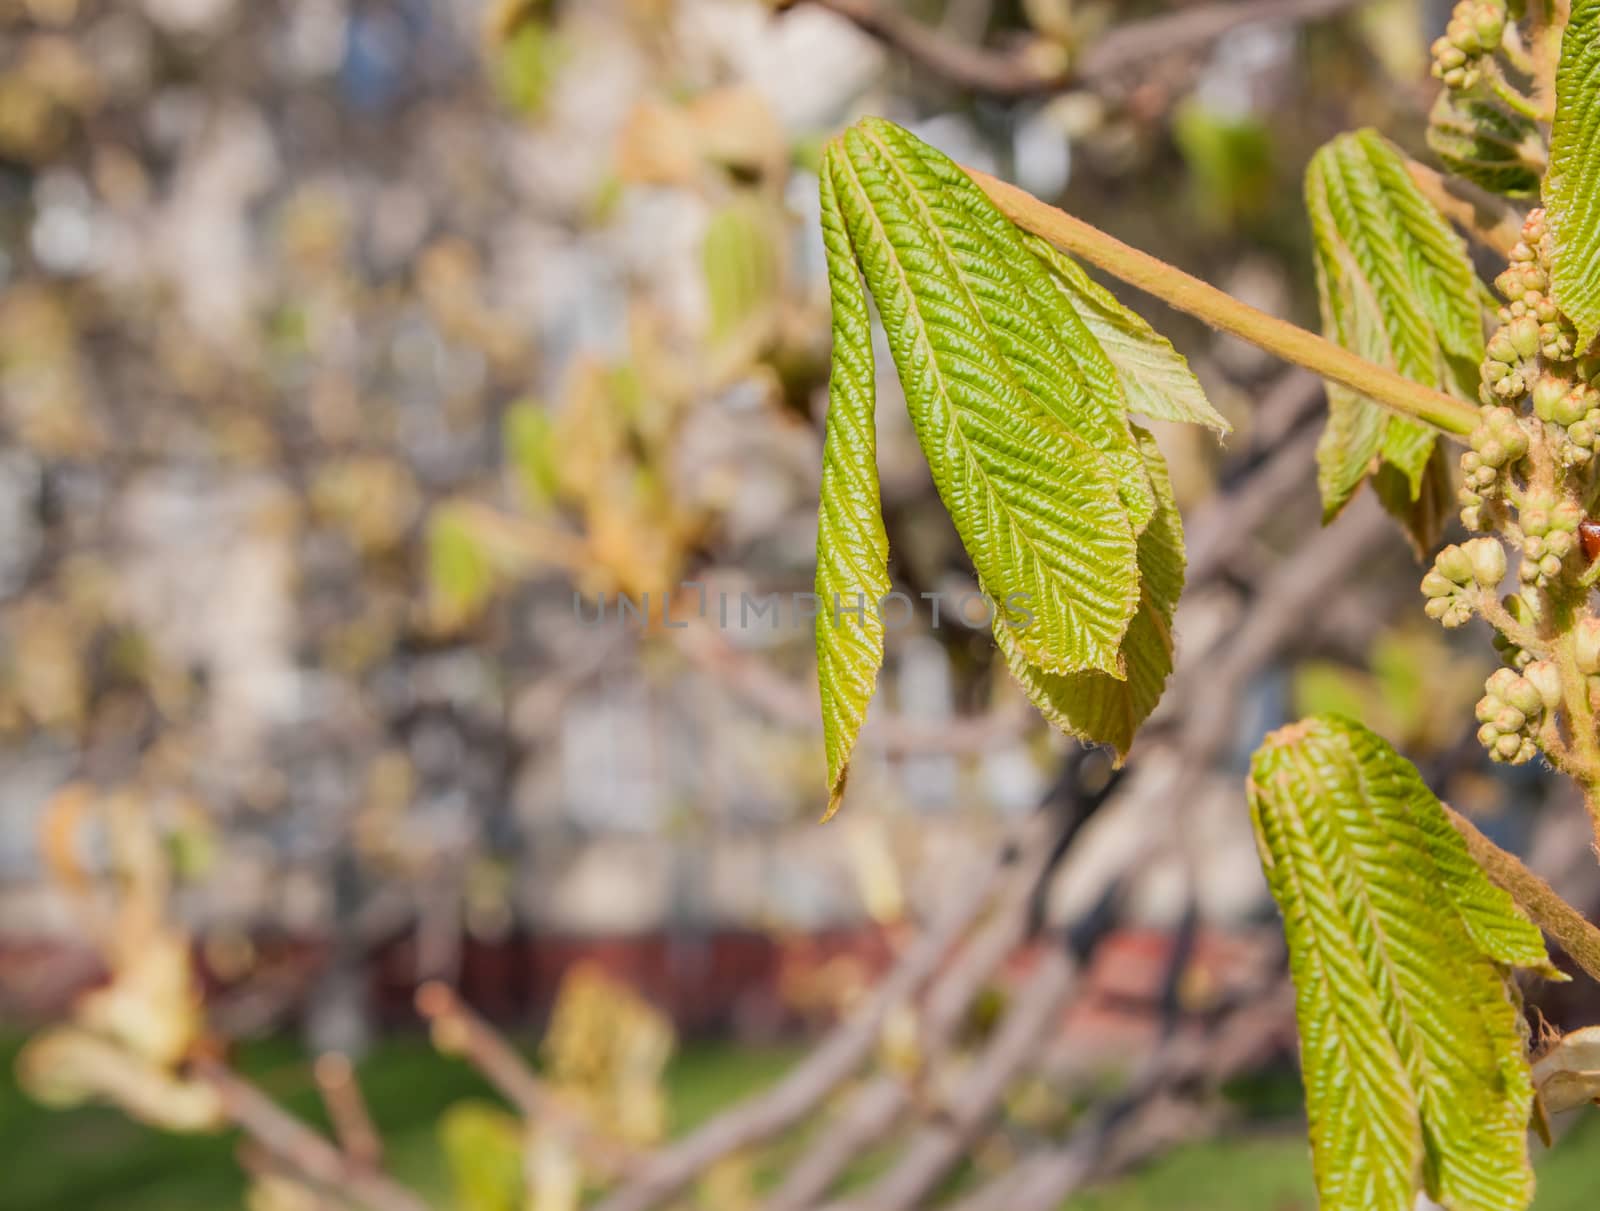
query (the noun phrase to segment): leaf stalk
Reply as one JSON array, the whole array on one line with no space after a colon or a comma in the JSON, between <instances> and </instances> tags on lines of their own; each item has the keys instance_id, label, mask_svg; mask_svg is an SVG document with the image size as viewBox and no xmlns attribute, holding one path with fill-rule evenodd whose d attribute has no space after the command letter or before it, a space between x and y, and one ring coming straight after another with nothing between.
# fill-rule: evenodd
<instances>
[{"instance_id":1,"label":"leaf stalk","mask_svg":"<svg viewBox=\"0 0 1600 1211\"><path fill-rule=\"evenodd\" d=\"M1155 257L1133 247L1003 181L976 170L965 170L1008 219L1068 254L1075 255L1180 310L1288 361L1354 390L1397 413L1420 420L1455 438L1465 438L1479 424L1478 407L1407 379L1294 324L1261 311Z\"/></svg>"}]
</instances>

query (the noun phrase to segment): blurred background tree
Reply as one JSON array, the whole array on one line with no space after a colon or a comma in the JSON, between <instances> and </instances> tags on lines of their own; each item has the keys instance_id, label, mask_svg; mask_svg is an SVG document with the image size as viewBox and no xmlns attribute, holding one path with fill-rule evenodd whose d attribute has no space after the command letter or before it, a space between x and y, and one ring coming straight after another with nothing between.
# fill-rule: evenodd
<instances>
[{"instance_id":1,"label":"blurred background tree","mask_svg":"<svg viewBox=\"0 0 1600 1211\"><path fill-rule=\"evenodd\" d=\"M998 666L984 622L953 607L976 588L885 374L881 459L895 580L917 609L895 633L844 820L817 830L823 769L807 618L828 329L813 166L822 140L860 113L879 113L1267 310L1310 323L1316 311L1298 183L1309 152L1337 130L1374 123L1423 155L1427 44L1449 7L1392 0L1231 0L1125 4L1056 0L504 0L3 0L0 23L0 1018L14 1034L21 1084L44 1103L107 1102L169 1129L246 1122L248 1193L209 1139L159 1139L96 1109L52 1117L0 1087L0 1208L412 1206L379 1162L438 1206L558 1210L605 1186L621 1206L806 1207L853 1188L884 1208L933 1195L1024 1208L1037 1180L1109 1178L1148 1153L1281 1107L1293 1057L1276 940L1238 787L1248 747L1286 713L1358 702L1490 827L1582 900L1587 862L1528 780L1486 770L1462 720L1484 670L1407 629L1369 641L1410 556L1366 506L1319 532L1311 463L1321 386L1176 316L1164 323L1236 430L1229 443L1158 425L1189 525L1192 588L1180 617L1179 682L1115 785L1033 715ZM1113 1207L1311 1206L1294 1133L1189 1152L1094 1196ZM275 1121L223 1061L332 1133L323 1149ZM815 1037L779 1104L745 1103ZM432 1056L416 1037L415 990L437 1043L483 1070ZM539 1049L527 1070L487 1018Z\"/></svg>"}]
</instances>

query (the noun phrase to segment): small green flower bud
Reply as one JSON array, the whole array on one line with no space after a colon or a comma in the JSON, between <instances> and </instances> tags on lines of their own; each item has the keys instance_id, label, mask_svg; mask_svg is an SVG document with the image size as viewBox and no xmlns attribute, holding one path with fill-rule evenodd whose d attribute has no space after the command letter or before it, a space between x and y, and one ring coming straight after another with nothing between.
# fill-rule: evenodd
<instances>
[{"instance_id":1,"label":"small green flower bud","mask_svg":"<svg viewBox=\"0 0 1600 1211\"><path fill-rule=\"evenodd\" d=\"M1576 536L1570 532L1561 530L1551 532L1545 540L1546 551L1560 560L1566 559L1576 549L1577 541Z\"/></svg>"},{"instance_id":2,"label":"small green flower bud","mask_svg":"<svg viewBox=\"0 0 1600 1211\"><path fill-rule=\"evenodd\" d=\"M1579 421L1572 425L1568 432L1568 440L1577 446L1591 450L1595 443L1596 427L1591 421L1585 419Z\"/></svg>"},{"instance_id":3,"label":"small green flower bud","mask_svg":"<svg viewBox=\"0 0 1600 1211\"><path fill-rule=\"evenodd\" d=\"M1508 763L1516 763L1523 746L1522 738L1514 734L1506 734L1500 736L1495 744L1493 756Z\"/></svg>"},{"instance_id":4,"label":"small green flower bud","mask_svg":"<svg viewBox=\"0 0 1600 1211\"><path fill-rule=\"evenodd\" d=\"M1544 710L1553 711L1560 707L1562 696L1562 686L1560 672L1555 663L1545 660L1531 662L1524 670L1523 675L1539 694Z\"/></svg>"},{"instance_id":5,"label":"small green flower bud","mask_svg":"<svg viewBox=\"0 0 1600 1211\"><path fill-rule=\"evenodd\" d=\"M1452 599L1448 597L1435 597L1429 599L1425 604L1424 611L1426 616L1432 620L1443 623L1446 616L1451 612L1453 605Z\"/></svg>"},{"instance_id":6,"label":"small green flower bud","mask_svg":"<svg viewBox=\"0 0 1600 1211\"><path fill-rule=\"evenodd\" d=\"M1552 581L1559 577L1562 571L1562 560L1554 554L1546 554L1540 560L1538 566L1540 575L1547 581Z\"/></svg>"},{"instance_id":7,"label":"small green flower bud","mask_svg":"<svg viewBox=\"0 0 1600 1211\"><path fill-rule=\"evenodd\" d=\"M1545 538L1540 535L1531 535L1524 540L1523 549L1525 555L1528 560L1536 563L1546 552Z\"/></svg>"},{"instance_id":8,"label":"small green flower bud","mask_svg":"<svg viewBox=\"0 0 1600 1211\"><path fill-rule=\"evenodd\" d=\"M1502 736L1499 730L1491 723L1486 722L1478 729L1477 736L1478 740L1484 747L1492 750Z\"/></svg>"},{"instance_id":9,"label":"small green flower bud","mask_svg":"<svg viewBox=\"0 0 1600 1211\"><path fill-rule=\"evenodd\" d=\"M1463 586L1473 581L1473 566L1471 558L1461 546L1450 544L1441 550L1436 557L1435 570L1448 581L1457 586Z\"/></svg>"},{"instance_id":10,"label":"small green flower bud","mask_svg":"<svg viewBox=\"0 0 1600 1211\"><path fill-rule=\"evenodd\" d=\"M1497 276L1494 282L1495 289L1501 296L1509 301L1514 301L1521 298L1526 289L1520 267L1510 267Z\"/></svg>"},{"instance_id":11,"label":"small green flower bud","mask_svg":"<svg viewBox=\"0 0 1600 1211\"><path fill-rule=\"evenodd\" d=\"M1493 538L1471 539L1460 548L1466 555L1470 563L1472 578L1478 585L1487 588L1497 587L1505 575L1507 565L1505 551L1501 543Z\"/></svg>"},{"instance_id":12,"label":"small green flower bud","mask_svg":"<svg viewBox=\"0 0 1600 1211\"><path fill-rule=\"evenodd\" d=\"M1562 395L1552 410L1552 418L1558 425L1569 426L1583 419L1588 411L1588 401L1581 388L1574 388Z\"/></svg>"},{"instance_id":13,"label":"small green flower bud","mask_svg":"<svg viewBox=\"0 0 1600 1211\"><path fill-rule=\"evenodd\" d=\"M1485 687L1486 693L1493 695L1505 700L1507 692L1520 678L1517 673L1504 669L1497 669L1486 680Z\"/></svg>"},{"instance_id":14,"label":"small green flower bud","mask_svg":"<svg viewBox=\"0 0 1600 1211\"><path fill-rule=\"evenodd\" d=\"M1436 570L1431 570L1423 577L1421 588L1424 595L1430 598L1444 598L1454 595L1458 590L1458 585Z\"/></svg>"},{"instance_id":15,"label":"small green flower bud","mask_svg":"<svg viewBox=\"0 0 1600 1211\"><path fill-rule=\"evenodd\" d=\"M1526 264L1535 262L1536 255L1532 248L1542 236L1542 226L1537 234L1530 237L1528 225L1534 212L1530 212L1529 218L1525 222L1522 239L1508 252L1508 261L1515 264Z\"/></svg>"},{"instance_id":16,"label":"small green flower bud","mask_svg":"<svg viewBox=\"0 0 1600 1211\"><path fill-rule=\"evenodd\" d=\"M1529 717L1536 717L1543 709L1542 696L1527 676L1516 676L1499 695L1506 702L1507 707ZM1503 731L1517 730L1516 727L1501 727Z\"/></svg>"},{"instance_id":17,"label":"small green flower bud","mask_svg":"<svg viewBox=\"0 0 1600 1211\"><path fill-rule=\"evenodd\" d=\"M1505 703L1495 695L1486 695L1478 700L1475 709L1476 718L1481 723L1489 723L1505 709Z\"/></svg>"},{"instance_id":18,"label":"small green flower bud","mask_svg":"<svg viewBox=\"0 0 1600 1211\"><path fill-rule=\"evenodd\" d=\"M1490 362L1503 364L1508 367L1514 365L1519 359L1516 346L1511 342L1508 326L1500 329L1491 337L1486 347L1486 355ZM1535 341L1537 335L1535 325Z\"/></svg>"},{"instance_id":19,"label":"small green flower bud","mask_svg":"<svg viewBox=\"0 0 1600 1211\"><path fill-rule=\"evenodd\" d=\"M1575 335L1570 329L1557 322L1540 323L1538 334L1538 349L1548 361L1565 361L1572 357L1575 347Z\"/></svg>"},{"instance_id":20,"label":"small green flower bud","mask_svg":"<svg viewBox=\"0 0 1600 1211\"><path fill-rule=\"evenodd\" d=\"M1555 419L1555 410L1558 403L1567 392L1569 384L1564 380L1547 372L1534 382L1531 391L1532 405L1535 413L1543 420L1550 421Z\"/></svg>"},{"instance_id":21,"label":"small green flower bud","mask_svg":"<svg viewBox=\"0 0 1600 1211\"><path fill-rule=\"evenodd\" d=\"M1512 734L1520 732L1526 727L1528 721L1524 712L1512 706L1506 706L1491 721L1502 734Z\"/></svg>"},{"instance_id":22,"label":"small green flower bud","mask_svg":"<svg viewBox=\"0 0 1600 1211\"><path fill-rule=\"evenodd\" d=\"M1539 505L1530 505L1522 511L1520 519L1522 528L1525 534L1536 536L1542 536L1549 531L1551 524L1551 511Z\"/></svg>"},{"instance_id":23,"label":"small green flower bud","mask_svg":"<svg viewBox=\"0 0 1600 1211\"><path fill-rule=\"evenodd\" d=\"M1578 622L1574 632L1574 659L1579 670L1586 675L1600 674L1600 618L1586 617Z\"/></svg>"},{"instance_id":24,"label":"small green flower bud","mask_svg":"<svg viewBox=\"0 0 1600 1211\"><path fill-rule=\"evenodd\" d=\"M1525 377L1518 371L1514 370L1492 384L1491 391L1492 395L1500 399L1513 400L1521 396L1526 389Z\"/></svg>"},{"instance_id":25,"label":"small green flower bud","mask_svg":"<svg viewBox=\"0 0 1600 1211\"><path fill-rule=\"evenodd\" d=\"M1522 316L1517 318L1503 330L1516 354L1523 359L1530 358L1539 353L1541 343L1540 325L1532 316Z\"/></svg>"}]
</instances>

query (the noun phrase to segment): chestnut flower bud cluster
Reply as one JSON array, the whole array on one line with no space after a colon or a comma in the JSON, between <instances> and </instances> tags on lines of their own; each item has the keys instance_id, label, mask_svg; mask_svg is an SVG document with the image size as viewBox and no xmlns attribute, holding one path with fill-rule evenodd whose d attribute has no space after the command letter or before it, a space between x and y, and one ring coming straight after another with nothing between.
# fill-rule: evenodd
<instances>
[{"instance_id":1,"label":"chestnut flower bud cluster","mask_svg":"<svg viewBox=\"0 0 1600 1211\"><path fill-rule=\"evenodd\" d=\"M1551 661L1533 661L1520 674L1508 668L1498 669L1487 679L1484 696L1476 705L1476 716L1480 723L1477 735L1493 761L1516 765L1530 761L1539 752L1536 737L1540 724L1547 712L1553 712L1561 702L1561 678L1557 668Z\"/></svg>"},{"instance_id":2,"label":"chestnut flower bud cluster","mask_svg":"<svg viewBox=\"0 0 1600 1211\"><path fill-rule=\"evenodd\" d=\"M1521 580L1545 589L1559 579L1569 558L1579 549L1578 526L1585 519L1582 508L1568 498L1552 502L1534 500L1527 503L1518 517L1524 535L1523 556L1518 572Z\"/></svg>"},{"instance_id":3,"label":"chestnut flower bud cluster","mask_svg":"<svg viewBox=\"0 0 1600 1211\"><path fill-rule=\"evenodd\" d=\"M1505 552L1500 542L1492 538L1478 538L1461 545L1451 544L1439 552L1433 568L1422 579L1421 590L1428 599L1425 608L1426 614L1448 628L1462 627L1474 615L1477 591L1493 591L1505 576L1507 566Z\"/></svg>"},{"instance_id":4,"label":"chestnut flower bud cluster","mask_svg":"<svg viewBox=\"0 0 1600 1211\"><path fill-rule=\"evenodd\" d=\"M1481 530L1488 528L1483 508L1485 502L1502 494L1504 472L1528 454L1529 435L1516 412L1508 406L1489 406L1481 410L1479 426L1469 435L1469 449L1461 457L1462 482L1458 495L1462 508L1462 522L1468 529Z\"/></svg>"},{"instance_id":5,"label":"chestnut flower bud cluster","mask_svg":"<svg viewBox=\"0 0 1600 1211\"><path fill-rule=\"evenodd\" d=\"M1472 88L1480 80L1482 56L1492 53L1500 46L1507 21L1506 0L1462 0L1456 6L1443 34L1432 46L1432 73L1453 91Z\"/></svg>"}]
</instances>

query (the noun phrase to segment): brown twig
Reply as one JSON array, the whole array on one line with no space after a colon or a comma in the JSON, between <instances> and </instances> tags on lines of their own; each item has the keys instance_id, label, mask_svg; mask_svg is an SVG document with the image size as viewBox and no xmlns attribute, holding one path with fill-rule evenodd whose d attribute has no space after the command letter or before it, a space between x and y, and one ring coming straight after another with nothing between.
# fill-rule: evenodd
<instances>
[{"instance_id":1,"label":"brown twig","mask_svg":"<svg viewBox=\"0 0 1600 1211\"><path fill-rule=\"evenodd\" d=\"M383 1174L355 1164L333 1144L278 1106L276 1102L219 1062L202 1058L193 1063L194 1074L217 1091L226 1117L269 1153L280 1160L290 1172L372 1211L429 1211L428 1205L415 1193Z\"/></svg>"},{"instance_id":2,"label":"brown twig","mask_svg":"<svg viewBox=\"0 0 1600 1211\"><path fill-rule=\"evenodd\" d=\"M1527 868L1517 857L1495 845L1465 817L1446 805L1445 810L1452 824L1466 842L1469 852L1493 883L1509 894L1531 919L1556 941L1574 962L1592 978L1600 982L1600 930L1570 905L1546 882Z\"/></svg>"},{"instance_id":3,"label":"brown twig","mask_svg":"<svg viewBox=\"0 0 1600 1211\"><path fill-rule=\"evenodd\" d=\"M1098 38L1075 63L1063 53L1061 66L1024 48L1014 51L969 46L946 37L883 0L789 0L779 8L793 8L805 1L841 16L921 68L962 89L1001 98L1017 98L1059 91L1079 81L1102 84L1150 59L1202 47L1234 29L1251 24L1315 20L1354 6L1359 0L1263 0L1210 4L1121 26Z\"/></svg>"},{"instance_id":4,"label":"brown twig","mask_svg":"<svg viewBox=\"0 0 1600 1211\"><path fill-rule=\"evenodd\" d=\"M313 1075L343 1152L352 1163L369 1170L379 1169L382 1157L382 1140L375 1127L351 1062L347 1056L333 1051L319 1057L313 1066Z\"/></svg>"},{"instance_id":5,"label":"brown twig","mask_svg":"<svg viewBox=\"0 0 1600 1211\"><path fill-rule=\"evenodd\" d=\"M802 1120L870 1059L890 1012L918 995L938 970L951 946L970 928L1011 873L1018 854L1029 852L1043 840L1041 830L1047 822L1037 815L1028 821L979 875L951 880L952 890L937 918L908 946L890 974L878 985L868 1001L771 1089L733 1107L647 1159L632 1180L607 1196L594 1211L646 1211L672 1198L713 1163L737 1151L776 1136Z\"/></svg>"},{"instance_id":6,"label":"brown twig","mask_svg":"<svg viewBox=\"0 0 1600 1211\"><path fill-rule=\"evenodd\" d=\"M1027 932L1031 906L1042 878L1054 867L1047 845L1035 845L998 895L998 908L929 987L918 1029L917 1044L920 1055L937 1057L949 1051L975 1002ZM790 1168L764 1205L764 1211L804 1211L823 1197L852 1160L885 1136L913 1101L916 1090L906 1080L884 1073L867 1082L820 1132Z\"/></svg>"},{"instance_id":7,"label":"brown twig","mask_svg":"<svg viewBox=\"0 0 1600 1211\"><path fill-rule=\"evenodd\" d=\"M914 1134L889 1172L862 1196L859 1206L874 1211L911 1211L930 1193L942 1176L958 1163L1000 1104L1011 1084L1037 1052L1040 1042L1059 1021L1060 1012L1074 985L1075 965L1060 944L1045 950L992 1038L949 1099L944 1112Z\"/></svg>"},{"instance_id":8,"label":"brown twig","mask_svg":"<svg viewBox=\"0 0 1600 1211\"><path fill-rule=\"evenodd\" d=\"M535 1073L500 1032L469 1008L451 987L436 981L424 984L415 995L417 1010L430 1023L436 1047L447 1053L460 1055L473 1064L528 1122L558 1132L597 1173L613 1179L625 1177L634 1171L641 1159L635 1151L608 1135Z\"/></svg>"}]
</instances>

